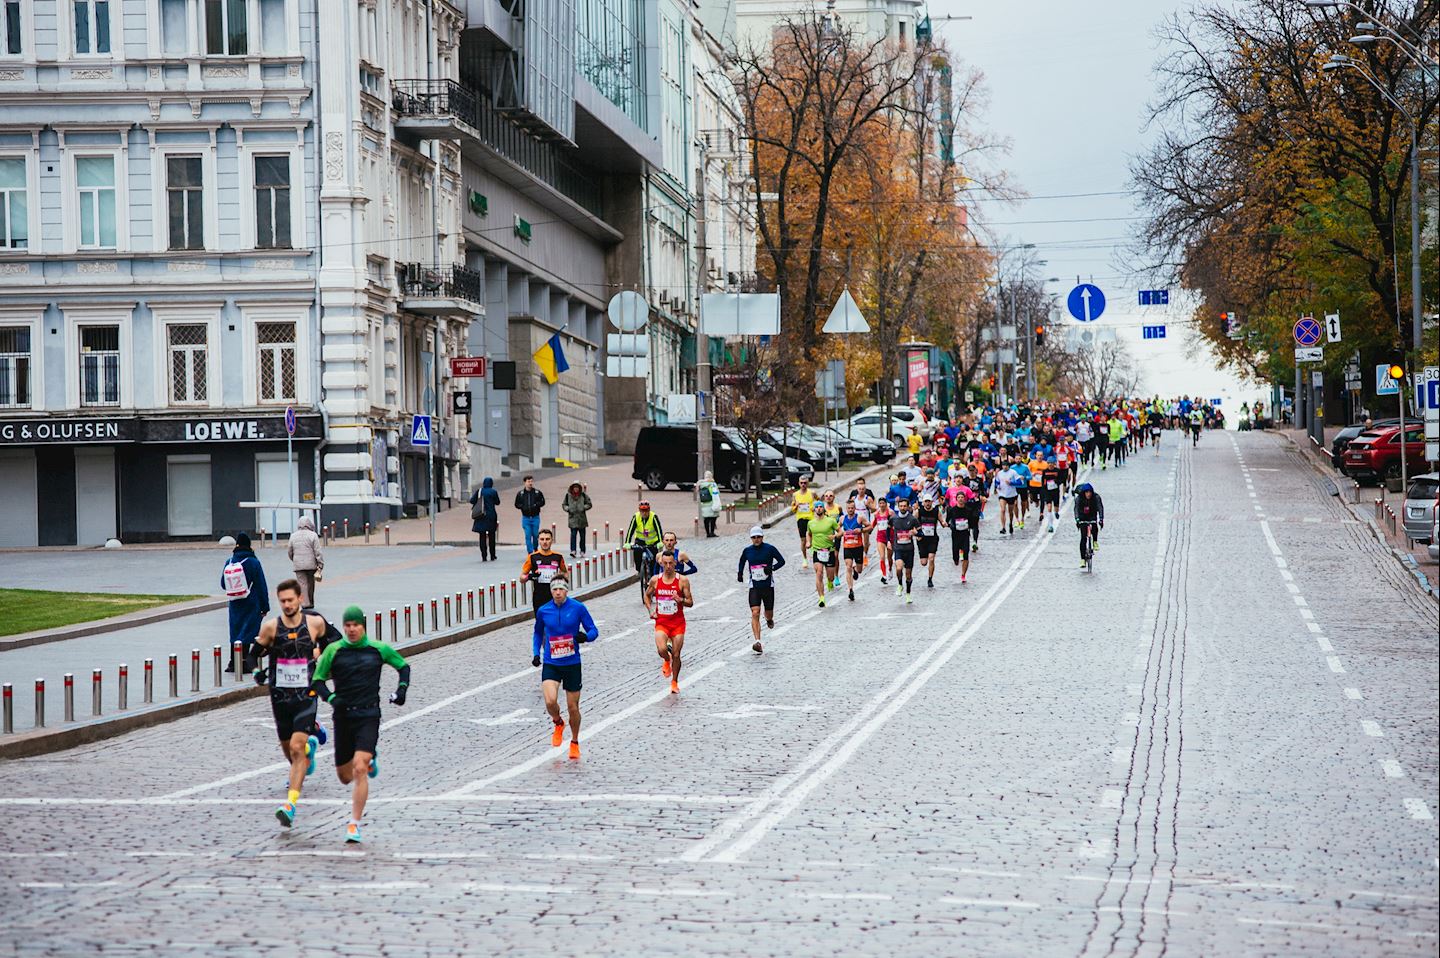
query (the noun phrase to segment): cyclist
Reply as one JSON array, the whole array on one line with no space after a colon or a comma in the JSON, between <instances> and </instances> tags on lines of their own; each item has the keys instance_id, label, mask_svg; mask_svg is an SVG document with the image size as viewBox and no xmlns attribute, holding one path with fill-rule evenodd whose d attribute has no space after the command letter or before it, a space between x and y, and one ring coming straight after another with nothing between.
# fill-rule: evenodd
<instances>
[{"instance_id":1,"label":"cyclist","mask_svg":"<svg viewBox=\"0 0 1440 958\"><path fill-rule=\"evenodd\" d=\"M655 555L662 541L664 533L658 516L653 514L648 500L641 500L637 505L637 510L628 524L622 540L622 547L627 548L631 551L640 581L642 596L654 569Z\"/></svg>"},{"instance_id":2,"label":"cyclist","mask_svg":"<svg viewBox=\"0 0 1440 958\"><path fill-rule=\"evenodd\" d=\"M795 515L797 529L801 545L802 559L808 561L811 542L808 528L809 522L814 516L815 493L809 489L809 478L802 474L798 480L798 487L792 494L791 512Z\"/></svg>"},{"instance_id":3,"label":"cyclist","mask_svg":"<svg viewBox=\"0 0 1440 958\"><path fill-rule=\"evenodd\" d=\"M1104 527L1104 513L1103 500L1089 482L1077 486L1074 507L1075 520L1080 533L1080 555L1082 568L1086 567L1090 557L1098 548L1099 531Z\"/></svg>"}]
</instances>

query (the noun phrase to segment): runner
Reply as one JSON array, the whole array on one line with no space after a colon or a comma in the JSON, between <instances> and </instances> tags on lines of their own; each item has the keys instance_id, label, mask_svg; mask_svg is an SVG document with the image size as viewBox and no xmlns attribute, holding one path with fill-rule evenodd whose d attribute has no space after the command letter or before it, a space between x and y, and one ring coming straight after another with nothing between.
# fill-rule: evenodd
<instances>
[{"instance_id":1,"label":"runner","mask_svg":"<svg viewBox=\"0 0 1440 958\"><path fill-rule=\"evenodd\" d=\"M792 494L791 512L796 516L796 524L801 546L802 560L808 561L811 544L808 528L809 522L814 516L815 493L809 489L809 478L802 474L798 480L798 487Z\"/></svg>"},{"instance_id":2,"label":"runner","mask_svg":"<svg viewBox=\"0 0 1440 958\"><path fill-rule=\"evenodd\" d=\"M1149 432L1155 458L1160 456L1160 444L1162 432L1162 414L1152 408L1148 416Z\"/></svg>"},{"instance_id":3,"label":"runner","mask_svg":"<svg viewBox=\"0 0 1440 958\"><path fill-rule=\"evenodd\" d=\"M965 584L967 579L971 545L970 540L971 533L970 512L976 495L959 475L952 480L951 488L947 492L947 502L945 512L946 525L949 529L952 552L952 563L961 567L961 585Z\"/></svg>"},{"instance_id":4,"label":"runner","mask_svg":"<svg viewBox=\"0 0 1440 958\"><path fill-rule=\"evenodd\" d=\"M880 581L882 585L887 584L887 573L890 565L893 564L892 535L890 524L893 514L886 499L878 499L871 526L875 539L880 572Z\"/></svg>"},{"instance_id":5,"label":"runner","mask_svg":"<svg viewBox=\"0 0 1440 958\"><path fill-rule=\"evenodd\" d=\"M834 491L826 491L823 495L822 507L817 511L817 515L821 513L835 520L837 524L837 539L838 537L838 525L843 515L843 508L836 502L836 495ZM832 538L831 560L829 566L829 590L833 591L839 587L840 579L840 554L837 543Z\"/></svg>"},{"instance_id":6,"label":"runner","mask_svg":"<svg viewBox=\"0 0 1440 958\"><path fill-rule=\"evenodd\" d=\"M862 522L864 529L862 537L864 556L868 558L874 517L877 504L877 500L873 492L867 488L865 478L857 478L855 488L850 491L848 500L854 502L856 507L856 513ZM862 557L862 568L868 559Z\"/></svg>"},{"instance_id":7,"label":"runner","mask_svg":"<svg viewBox=\"0 0 1440 958\"><path fill-rule=\"evenodd\" d=\"M662 539L662 551L672 551L676 556L676 569L679 574L687 576L697 574L698 568L687 554L680 550L678 543L678 538L674 532L666 532Z\"/></svg>"},{"instance_id":8,"label":"runner","mask_svg":"<svg viewBox=\"0 0 1440 958\"><path fill-rule=\"evenodd\" d=\"M969 526L969 538L971 549L976 553L981 552L980 539L980 532L984 509L988 499L989 486L981 470L982 466L975 464L966 468L966 472L963 481L973 494L969 500L967 508L967 518Z\"/></svg>"},{"instance_id":9,"label":"runner","mask_svg":"<svg viewBox=\"0 0 1440 958\"><path fill-rule=\"evenodd\" d=\"M1109 447L1113 457L1115 466L1118 468L1125 463L1127 448L1127 432L1125 422L1118 411L1109 419Z\"/></svg>"},{"instance_id":10,"label":"runner","mask_svg":"<svg viewBox=\"0 0 1440 958\"><path fill-rule=\"evenodd\" d=\"M532 638L532 666L542 668L542 699L553 724L551 743L556 749L563 744L565 724L559 709L558 694L563 685L572 736L568 752L570 759L580 759L579 735L581 726L580 700L582 687L580 644L595 641L599 632L588 609L579 601L568 599L569 583L565 577L559 575L550 582L552 599L537 611Z\"/></svg>"},{"instance_id":11,"label":"runner","mask_svg":"<svg viewBox=\"0 0 1440 958\"><path fill-rule=\"evenodd\" d=\"M319 614L307 615L301 607L302 591L298 581L287 578L275 588L281 615L264 621L254 643L257 666L254 676L257 685L269 685L272 712L281 749L290 766L287 800L273 813L283 827L293 825L304 780L315 768L315 755L320 743L316 735L318 700L310 685L327 624ZM270 654L269 667L259 666L258 658Z\"/></svg>"},{"instance_id":12,"label":"runner","mask_svg":"<svg viewBox=\"0 0 1440 958\"><path fill-rule=\"evenodd\" d=\"M865 551L863 540L866 524L859 518L854 500L848 500L844 508L844 513L840 519L841 544L845 566L845 576L849 602L855 600L854 585L862 569Z\"/></svg>"},{"instance_id":13,"label":"runner","mask_svg":"<svg viewBox=\"0 0 1440 958\"><path fill-rule=\"evenodd\" d=\"M1198 447L1198 441L1203 424L1203 413L1197 408L1191 410L1188 417L1192 441L1192 448Z\"/></svg>"},{"instance_id":14,"label":"runner","mask_svg":"<svg viewBox=\"0 0 1440 958\"><path fill-rule=\"evenodd\" d=\"M891 521L891 531L894 539L893 550L897 583L896 596L903 595L906 603L912 603L913 569L915 562L915 540L918 530L918 524L915 516L910 513L909 499L897 499L897 510Z\"/></svg>"},{"instance_id":15,"label":"runner","mask_svg":"<svg viewBox=\"0 0 1440 958\"><path fill-rule=\"evenodd\" d=\"M553 534L549 529L542 529L538 534L538 550L528 555L522 566L521 579L530 582L533 612L551 600L551 583L556 576L568 576L568 570L564 557L552 550Z\"/></svg>"},{"instance_id":16,"label":"runner","mask_svg":"<svg viewBox=\"0 0 1440 958\"><path fill-rule=\"evenodd\" d=\"M833 588L832 567L838 566L838 558L836 554L834 539L839 529L839 524L836 518L823 509L815 517L810 520L808 529L811 546L811 563L814 569L816 590L819 608L824 608L827 588Z\"/></svg>"},{"instance_id":17,"label":"runner","mask_svg":"<svg viewBox=\"0 0 1440 958\"><path fill-rule=\"evenodd\" d=\"M1046 468L1043 474L1043 484L1041 492L1041 524L1045 523L1047 511L1049 516L1048 532L1054 533L1058 519L1063 477L1067 474L1061 470L1056 458L1046 460Z\"/></svg>"},{"instance_id":18,"label":"runner","mask_svg":"<svg viewBox=\"0 0 1440 958\"><path fill-rule=\"evenodd\" d=\"M750 530L750 545L742 550L737 570L737 582L749 581L749 604L754 642L751 649L758 654L764 652L760 637L761 608L764 609L767 628L774 629L774 573L786 564L780 551L772 545L764 542L764 528L756 524Z\"/></svg>"},{"instance_id":19,"label":"runner","mask_svg":"<svg viewBox=\"0 0 1440 958\"><path fill-rule=\"evenodd\" d=\"M1014 536L1014 524L1018 511L1018 495L1017 486L1019 478L1012 465L1003 465L993 481L997 497L1000 501L1000 524L999 537Z\"/></svg>"},{"instance_id":20,"label":"runner","mask_svg":"<svg viewBox=\"0 0 1440 958\"><path fill-rule=\"evenodd\" d=\"M655 623L654 634L657 652L662 660L661 674L671 679L670 690L672 694L678 693L686 626L683 609L694 605L689 579L676 571L676 554L666 551L659 555L661 572L650 580L645 593L646 607Z\"/></svg>"},{"instance_id":21,"label":"runner","mask_svg":"<svg viewBox=\"0 0 1440 958\"><path fill-rule=\"evenodd\" d=\"M377 747L381 721L380 692L382 666L389 665L399 673L398 686L388 700L397 707L405 704L411 671L404 658L391 646L368 637L364 612L357 605L350 605L342 616L344 638L325 647L315 668L311 688L333 707L334 755L337 774L342 783L352 786L352 817L347 825L346 842L361 843L360 822L369 791L368 779L378 776ZM335 688L333 694L325 683L333 677Z\"/></svg>"},{"instance_id":22,"label":"runner","mask_svg":"<svg viewBox=\"0 0 1440 958\"><path fill-rule=\"evenodd\" d=\"M939 531L942 524L941 509L932 493L922 493L920 506L915 517L918 524L918 557L920 564L925 567L927 574L927 588L933 588L936 556L939 546Z\"/></svg>"}]
</instances>

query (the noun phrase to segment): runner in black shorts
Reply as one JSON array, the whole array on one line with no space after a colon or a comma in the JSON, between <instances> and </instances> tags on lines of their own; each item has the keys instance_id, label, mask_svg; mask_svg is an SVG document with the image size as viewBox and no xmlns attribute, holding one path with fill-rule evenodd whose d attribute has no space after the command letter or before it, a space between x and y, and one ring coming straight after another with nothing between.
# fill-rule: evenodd
<instances>
[{"instance_id":1,"label":"runner in black shorts","mask_svg":"<svg viewBox=\"0 0 1440 958\"><path fill-rule=\"evenodd\" d=\"M915 562L915 540L918 530L918 524L914 515L910 512L908 500L901 498L896 501L896 512L891 519L890 529L893 539L893 552L897 585L896 596L903 595L907 604L912 602L913 569Z\"/></svg>"},{"instance_id":2,"label":"runner in black shorts","mask_svg":"<svg viewBox=\"0 0 1440 958\"><path fill-rule=\"evenodd\" d=\"M953 564L961 566L961 584L967 581L971 544L970 505L974 493L960 476L956 476L951 483L951 488L948 492L945 514L946 525L950 531Z\"/></svg>"},{"instance_id":3,"label":"runner in black shorts","mask_svg":"<svg viewBox=\"0 0 1440 958\"><path fill-rule=\"evenodd\" d=\"M286 579L275 588L281 615L263 622L254 647L257 659L269 653L269 667L257 667L254 675L256 683L270 688L271 707L282 751L290 765L287 800L276 809L275 816L283 826L290 827L293 822L305 777L313 772L319 742L315 734L318 700L311 687L315 663L327 626L322 616L303 612L301 587L295 579Z\"/></svg>"},{"instance_id":4,"label":"runner in black shorts","mask_svg":"<svg viewBox=\"0 0 1440 958\"><path fill-rule=\"evenodd\" d=\"M927 570L927 588L934 588L935 557L939 546L939 531L942 524L940 508L934 501L932 494L926 493L921 495L921 503L916 513L915 518L918 525L918 560Z\"/></svg>"},{"instance_id":5,"label":"runner in black shorts","mask_svg":"<svg viewBox=\"0 0 1440 958\"><path fill-rule=\"evenodd\" d=\"M582 643L595 641L599 632L588 610L579 600L568 599L569 583L562 576L551 582L552 600L537 610L532 639L532 666L541 668L542 699L553 724L551 746L557 748L563 743L565 724L559 709L558 695L563 686L571 728L570 759L580 759L579 731L581 723L580 700L582 681L580 648Z\"/></svg>"},{"instance_id":6,"label":"runner in black shorts","mask_svg":"<svg viewBox=\"0 0 1440 958\"><path fill-rule=\"evenodd\" d=\"M858 515L855 499L846 502L840 521L840 536L841 554L844 561L846 581L849 601L855 601L854 584L863 567L865 553L864 536L867 525Z\"/></svg>"},{"instance_id":7,"label":"runner in black shorts","mask_svg":"<svg viewBox=\"0 0 1440 958\"><path fill-rule=\"evenodd\" d=\"M390 645L371 639L366 633L364 612L354 604L346 609L342 618L344 639L326 646L315 668L312 689L334 707L336 771L341 782L352 786L352 817L347 826L346 842L361 842L360 822L368 795L368 779L378 776L378 764L375 758L381 721L380 685L383 666L389 665L399 673L398 686L388 701L398 706L405 705L411 670L404 658ZM325 683L332 677L335 685L333 694Z\"/></svg>"},{"instance_id":8,"label":"runner in black shorts","mask_svg":"<svg viewBox=\"0 0 1440 958\"><path fill-rule=\"evenodd\" d=\"M764 529L757 524L750 529L750 545L742 550L737 568L737 582L749 582L748 598L754 642L751 649L758 654L764 652L760 637L761 611L763 607L768 628L774 629L774 573L785 565L785 560L779 550L764 541Z\"/></svg>"}]
</instances>

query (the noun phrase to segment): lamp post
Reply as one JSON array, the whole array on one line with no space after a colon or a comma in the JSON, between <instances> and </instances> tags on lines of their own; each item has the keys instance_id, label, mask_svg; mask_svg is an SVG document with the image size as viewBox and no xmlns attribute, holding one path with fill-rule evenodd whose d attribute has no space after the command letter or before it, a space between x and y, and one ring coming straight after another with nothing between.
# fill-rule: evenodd
<instances>
[{"instance_id":1,"label":"lamp post","mask_svg":"<svg viewBox=\"0 0 1440 958\"><path fill-rule=\"evenodd\" d=\"M1036 249L1034 242L1018 245L1002 250L997 260L997 300L995 314L995 380L997 388L1003 395L1004 386L1003 365L1001 361L1001 321L1000 314L1001 304L1000 299L1005 293L1003 278L1003 265L1006 258L1016 252ZM1012 326L1014 319L1014 290L1012 286L1009 299Z\"/></svg>"}]
</instances>

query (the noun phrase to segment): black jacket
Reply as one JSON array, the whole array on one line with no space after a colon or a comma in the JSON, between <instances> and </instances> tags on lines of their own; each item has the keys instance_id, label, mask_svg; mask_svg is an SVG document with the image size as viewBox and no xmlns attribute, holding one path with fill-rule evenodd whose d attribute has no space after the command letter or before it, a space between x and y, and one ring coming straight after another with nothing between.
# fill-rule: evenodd
<instances>
[{"instance_id":1,"label":"black jacket","mask_svg":"<svg viewBox=\"0 0 1440 958\"><path fill-rule=\"evenodd\" d=\"M514 502L514 506L521 511L522 515L526 517L539 516L541 510L545 504L545 498L542 492L538 489L527 490L522 487L517 493Z\"/></svg>"}]
</instances>

